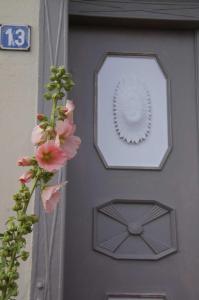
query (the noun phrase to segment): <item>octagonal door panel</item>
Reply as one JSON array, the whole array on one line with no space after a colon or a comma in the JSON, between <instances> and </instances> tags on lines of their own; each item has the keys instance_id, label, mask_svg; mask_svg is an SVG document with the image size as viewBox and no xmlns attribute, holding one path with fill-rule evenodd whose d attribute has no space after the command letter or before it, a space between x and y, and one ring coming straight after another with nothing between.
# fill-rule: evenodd
<instances>
[{"instance_id":1,"label":"octagonal door panel","mask_svg":"<svg viewBox=\"0 0 199 300\"><path fill-rule=\"evenodd\" d=\"M95 93L95 144L98 150L99 155L107 168L135 168L156 169L161 168L169 154L171 149L170 104L170 87L169 80L157 55L147 54L107 53L102 58L98 66L95 76L95 84L96 88Z\"/></svg>"},{"instance_id":2,"label":"octagonal door panel","mask_svg":"<svg viewBox=\"0 0 199 300\"><path fill-rule=\"evenodd\" d=\"M70 60L70 70L73 74L76 83L73 93L69 96L76 103L75 118L79 135L82 139L81 149L76 157L68 166L67 205L65 234L66 238L64 269L64 299L85 300L123 299L194 300L199 299L198 279L199 275L198 261L199 249L198 229L199 225L199 162L197 129L195 61L194 35L192 31L138 30L131 28L103 28L77 25L70 28L69 54Z\"/></svg>"}]
</instances>

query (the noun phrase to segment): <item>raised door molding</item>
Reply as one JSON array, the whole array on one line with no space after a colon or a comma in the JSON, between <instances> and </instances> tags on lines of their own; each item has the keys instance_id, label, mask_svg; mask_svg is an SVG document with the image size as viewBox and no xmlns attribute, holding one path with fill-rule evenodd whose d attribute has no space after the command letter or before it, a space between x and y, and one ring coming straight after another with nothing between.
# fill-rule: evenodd
<instances>
[{"instance_id":1,"label":"raised door molding","mask_svg":"<svg viewBox=\"0 0 199 300\"><path fill-rule=\"evenodd\" d=\"M141 260L157 260L176 252L177 250L177 236L175 215L175 211L174 209L154 200L130 200L112 200L95 208L93 212L94 213L93 232L93 244L94 250L116 259Z\"/></svg>"},{"instance_id":2,"label":"raised door molding","mask_svg":"<svg viewBox=\"0 0 199 300\"><path fill-rule=\"evenodd\" d=\"M64 236L63 232L65 225L66 191L63 190L62 198L59 205L53 214L49 215L45 214L41 204L39 193L36 193L35 206L35 211L38 216L39 214L40 221L35 227L34 233L33 250L32 277L31 293L30 298L32 300L59 300L63 299L62 290L63 292L63 260ZM49 67L52 65L67 65L67 43L68 23L67 19L68 13L67 0L42 0L40 6L40 57L39 80L38 112L48 113L50 108L49 103L42 100L42 96L44 92L44 84L48 81L49 73ZM67 174L60 173L58 180L62 181Z\"/></svg>"}]
</instances>

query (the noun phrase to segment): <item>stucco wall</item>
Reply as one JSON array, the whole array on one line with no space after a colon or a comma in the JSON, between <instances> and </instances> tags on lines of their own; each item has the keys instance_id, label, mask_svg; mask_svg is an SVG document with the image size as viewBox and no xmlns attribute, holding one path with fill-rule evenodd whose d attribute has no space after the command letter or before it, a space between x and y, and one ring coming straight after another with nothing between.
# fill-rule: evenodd
<instances>
[{"instance_id":1,"label":"stucco wall","mask_svg":"<svg viewBox=\"0 0 199 300\"><path fill-rule=\"evenodd\" d=\"M30 135L35 122L35 115L37 107L38 82L38 78L39 18L39 10L40 0L0 0L0 23L15 24L29 24L32 28L32 44L30 52L5 51L0 51L0 135L1 139L0 156L0 168L1 172L0 181L0 231L2 231L3 225L12 205L12 194L18 189L18 177L24 171L15 165L17 160L21 155L26 155L32 153L33 149L30 140ZM21 288L20 300L29 300L30 277L31 265L31 259L27 262L22 264L20 284ZM30 237L27 246L31 249L32 238Z\"/></svg>"}]
</instances>

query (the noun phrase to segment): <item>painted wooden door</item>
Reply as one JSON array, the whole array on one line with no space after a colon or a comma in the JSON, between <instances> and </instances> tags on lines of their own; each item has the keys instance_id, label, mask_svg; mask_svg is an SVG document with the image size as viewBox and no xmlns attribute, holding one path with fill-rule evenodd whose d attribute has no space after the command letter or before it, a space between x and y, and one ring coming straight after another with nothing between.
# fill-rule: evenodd
<instances>
[{"instance_id":1,"label":"painted wooden door","mask_svg":"<svg viewBox=\"0 0 199 300\"><path fill-rule=\"evenodd\" d=\"M145 299L194 300L199 298L198 278L199 274L199 157L197 119L197 90L195 66L196 65L195 40L193 31L164 30L141 30L130 28L109 28L93 26L74 26L70 27L69 40L69 65L76 84L72 96L76 105L75 120L78 126L78 133L83 141L78 156L68 165L68 200L66 218L65 273L64 278L65 284L64 299L85 300ZM146 128L141 126L144 119L147 123Z\"/></svg>"}]
</instances>

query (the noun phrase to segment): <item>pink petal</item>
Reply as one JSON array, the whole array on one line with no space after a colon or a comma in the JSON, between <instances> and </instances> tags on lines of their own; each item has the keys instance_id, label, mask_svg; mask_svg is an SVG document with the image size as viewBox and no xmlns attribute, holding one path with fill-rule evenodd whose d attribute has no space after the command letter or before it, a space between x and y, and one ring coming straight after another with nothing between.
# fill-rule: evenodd
<instances>
[{"instance_id":1,"label":"pink petal","mask_svg":"<svg viewBox=\"0 0 199 300\"><path fill-rule=\"evenodd\" d=\"M50 199L46 201L43 200L42 203L43 201L43 206L46 212L48 213L52 213L56 207L56 206L58 203L60 199L60 192L58 191L56 192L54 192Z\"/></svg>"},{"instance_id":2,"label":"pink petal","mask_svg":"<svg viewBox=\"0 0 199 300\"><path fill-rule=\"evenodd\" d=\"M60 191L61 187L67 183L68 182L64 182L64 183L52 186L48 186L42 191L41 195L42 201L44 208L47 213L52 213L56 207L57 203L58 204L60 197Z\"/></svg>"},{"instance_id":3,"label":"pink petal","mask_svg":"<svg viewBox=\"0 0 199 300\"><path fill-rule=\"evenodd\" d=\"M66 110L65 115L68 119L69 121L73 123L73 112L75 108L73 101L69 100L67 100L66 104L66 108L65 106Z\"/></svg>"},{"instance_id":4,"label":"pink petal","mask_svg":"<svg viewBox=\"0 0 199 300\"><path fill-rule=\"evenodd\" d=\"M34 145L37 145L43 142L45 142L45 134L44 130L37 125L36 128L35 126L32 132L31 140Z\"/></svg>"},{"instance_id":5,"label":"pink petal","mask_svg":"<svg viewBox=\"0 0 199 300\"><path fill-rule=\"evenodd\" d=\"M48 141L37 148L35 157L40 167L50 172L52 172L58 170L63 166L67 159L67 157L65 153L61 148L56 145L54 141Z\"/></svg>"},{"instance_id":6,"label":"pink petal","mask_svg":"<svg viewBox=\"0 0 199 300\"><path fill-rule=\"evenodd\" d=\"M74 111L75 107L75 106L72 100L67 100L66 104L65 108L66 107L68 113L70 113Z\"/></svg>"},{"instance_id":7,"label":"pink petal","mask_svg":"<svg viewBox=\"0 0 199 300\"><path fill-rule=\"evenodd\" d=\"M56 126L55 130L58 135L61 136L63 135L63 137L68 137L66 136L72 135L75 129L74 125L67 119L63 120L65 121L58 121L56 122Z\"/></svg>"},{"instance_id":8,"label":"pink petal","mask_svg":"<svg viewBox=\"0 0 199 300\"><path fill-rule=\"evenodd\" d=\"M68 137L63 146L63 148L67 156L68 161L69 160L73 158L77 153L77 151L81 143L81 139L77 136L71 136L69 137Z\"/></svg>"}]
</instances>

